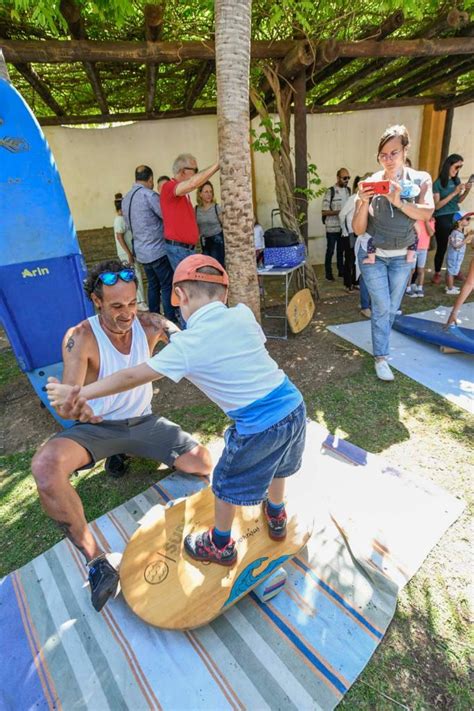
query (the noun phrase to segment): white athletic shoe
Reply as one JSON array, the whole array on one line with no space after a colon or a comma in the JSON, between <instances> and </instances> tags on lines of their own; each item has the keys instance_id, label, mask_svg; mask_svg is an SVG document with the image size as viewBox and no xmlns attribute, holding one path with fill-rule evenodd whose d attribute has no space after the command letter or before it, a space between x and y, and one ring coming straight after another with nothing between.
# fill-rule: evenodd
<instances>
[{"instance_id":1,"label":"white athletic shoe","mask_svg":"<svg viewBox=\"0 0 474 711\"><path fill-rule=\"evenodd\" d=\"M454 287L454 286L450 288L447 287L446 290L446 294L449 295L457 295L460 293L460 289L458 287Z\"/></svg>"},{"instance_id":2,"label":"white athletic shoe","mask_svg":"<svg viewBox=\"0 0 474 711\"><path fill-rule=\"evenodd\" d=\"M423 287L417 287L415 296L419 298L423 298L425 296Z\"/></svg>"},{"instance_id":3,"label":"white athletic shoe","mask_svg":"<svg viewBox=\"0 0 474 711\"><path fill-rule=\"evenodd\" d=\"M380 360L375 360L375 368L376 374L378 378L384 381L393 381L394 377L393 373L388 363L384 358Z\"/></svg>"}]
</instances>

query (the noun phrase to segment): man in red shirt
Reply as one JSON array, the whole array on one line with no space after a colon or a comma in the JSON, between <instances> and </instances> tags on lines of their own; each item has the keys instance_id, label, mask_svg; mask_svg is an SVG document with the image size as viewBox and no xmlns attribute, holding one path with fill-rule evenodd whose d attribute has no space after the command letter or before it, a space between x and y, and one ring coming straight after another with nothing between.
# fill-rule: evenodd
<instances>
[{"instance_id":1,"label":"man in red shirt","mask_svg":"<svg viewBox=\"0 0 474 711\"><path fill-rule=\"evenodd\" d=\"M165 243L169 261L174 272L179 262L194 253L199 234L195 213L189 194L208 180L216 173L219 167L217 162L199 173L195 157L190 154L181 154L175 160L173 166L173 178L163 184L160 194L161 211L163 215Z\"/></svg>"}]
</instances>

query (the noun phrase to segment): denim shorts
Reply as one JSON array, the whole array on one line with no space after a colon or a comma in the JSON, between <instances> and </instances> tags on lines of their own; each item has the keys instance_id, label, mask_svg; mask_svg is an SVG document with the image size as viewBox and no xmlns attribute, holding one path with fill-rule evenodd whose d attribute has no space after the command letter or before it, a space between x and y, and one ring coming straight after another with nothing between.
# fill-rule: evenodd
<instances>
[{"instance_id":1,"label":"denim shorts","mask_svg":"<svg viewBox=\"0 0 474 711\"><path fill-rule=\"evenodd\" d=\"M447 257L446 261L448 274L452 276L456 276L460 272L465 253L465 249L456 250L448 248Z\"/></svg>"},{"instance_id":2,"label":"denim shorts","mask_svg":"<svg viewBox=\"0 0 474 711\"><path fill-rule=\"evenodd\" d=\"M427 259L428 250L427 249L423 249L421 250L417 250L417 257L416 264L417 262L417 267L421 268L425 268Z\"/></svg>"},{"instance_id":3,"label":"denim shorts","mask_svg":"<svg viewBox=\"0 0 474 711\"><path fill-rule=\"evenodd\" d=\"M225 448L214 470L212 485L213 492L217 498L234 505L255 505L260 503L266 498L268 487L274 478L285 478L300 470L305 443L306 425L306 411L304 401L299 406L283 419L262 432L250 435L238 435L234 424L225 431Z\"/></svg>"}]
</instances>

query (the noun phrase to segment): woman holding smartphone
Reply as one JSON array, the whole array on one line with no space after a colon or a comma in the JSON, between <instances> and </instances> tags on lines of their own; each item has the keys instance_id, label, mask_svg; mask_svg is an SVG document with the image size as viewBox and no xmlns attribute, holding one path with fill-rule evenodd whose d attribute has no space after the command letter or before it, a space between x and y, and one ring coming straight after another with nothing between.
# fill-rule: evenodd
<instances>
[{"instance_id":1,"label":"woman holding smartphone","mask_svg":"<svg viewBox=\"0 0 474 711\"><path fill-rule=\"evenodd\" d=\"M472 186L471 177L467 183L463 184L458 176L463 164L463 158L458 154L451 154L444 160L439 176L433 184L433 189L435 210L434 214L435 220L435 232L437 248L434 260L435 273L432 279L433 284L439 284L441 280L441 269L447 248L449 235L453 228L454 215L459 211L459 206L467 196Z\"/></svg>"},{"instance_id":2,"label":"woman holding smartphone","mask_svg":"<svg viewBox=\"0 0 474 711\"><path fill-rule=\"evenodd\" d=\"M371 320L372 342L376 374L381 380L390 381L395 378L388 364L390 331L409 279L413 263L407 257L407 252L416 240L414 225L417 220L427 220L431 217L434 207L431 178L427 172L413 170L405 165L410 139L405 125L394 125L387 129L380 139L377 151L377 159L382 168L366 181L359 183L358 194L352 225L355 234L366 237L375 248L375 259L369 262L367 258L367 250L361 247L358 253L358 264L371 299Z\"/></svg>"}]
</instances>

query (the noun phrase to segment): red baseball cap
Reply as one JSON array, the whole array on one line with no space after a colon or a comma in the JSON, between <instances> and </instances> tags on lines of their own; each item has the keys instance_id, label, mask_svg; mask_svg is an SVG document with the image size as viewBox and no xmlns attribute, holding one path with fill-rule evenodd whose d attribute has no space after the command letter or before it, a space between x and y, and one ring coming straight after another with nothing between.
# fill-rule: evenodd
<instances>
[{"instance_id":1,"label":"red baseball cap","mask_svg":"<svg viewBox=\"0 0 474 711\"><path fill-rule=\"evenodd\" d=\"M202 254L195 254L186 258L178 264L173 276L173 287L171 295L171 302L173 306L179 306L179 300L174 291L175 284L185 281L202 281L220 284L224 286L228 287L229 283L229 278L227 273L220 263L215 259L209 256ZM219 274L208 274L197 271L204 267L212 267L219 271Z\"/></svg>"}]
</instances>

